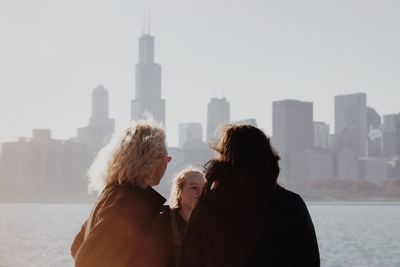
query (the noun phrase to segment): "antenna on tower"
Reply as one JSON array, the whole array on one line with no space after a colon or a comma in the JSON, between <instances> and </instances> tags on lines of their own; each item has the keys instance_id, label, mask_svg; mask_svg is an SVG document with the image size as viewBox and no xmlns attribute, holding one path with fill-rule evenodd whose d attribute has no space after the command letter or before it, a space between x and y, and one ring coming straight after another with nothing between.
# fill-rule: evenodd
<instances>
[{"instance_id":1,"label":"antenna on tower","mask_svg":"<svg viewBox=\"0 0 400 267\"><path fill-rule=\"evenodd\" d=\"M148 12L148 17L147 30L147 34L150 34L151 22L151 14L152 13Z\"/></svg>"},{"instance_id":2,"label":"antenna on tower","mask_svg":"<svg viewBox=\"0 0 400 267\"><path fill-rule=\"evenodd\" d=\"M144 16L143 19L142 31L142 35L145 35L146 27L146 16Z\"/></svg>"}]
</instances>

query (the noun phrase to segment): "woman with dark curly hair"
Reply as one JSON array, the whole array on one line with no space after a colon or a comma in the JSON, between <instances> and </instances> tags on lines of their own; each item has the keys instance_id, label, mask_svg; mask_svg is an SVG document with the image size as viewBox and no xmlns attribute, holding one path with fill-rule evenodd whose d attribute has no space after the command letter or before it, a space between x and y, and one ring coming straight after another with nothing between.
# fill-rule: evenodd
<instances>
[{"instance_id":1,"label":"woman with dark curly hair","mask_svg":"<svg viewBox=\"0 0 400 267\"><path fill-rule=\"evenodd\" d=\"M213 266L303 266L312 267L320 265L318 246L313 224L305 203L299 195L285 189L278 185L277 180L280 171L278 162L280 157L270 144L270 139L258 128L248 125L228 125L223 130L222 137L215 149L219 156L206 164L206 176L207 182L199 201L192 213L184 238L182 254L182 266L202 267Z\"/></svg>"}]
</instances>

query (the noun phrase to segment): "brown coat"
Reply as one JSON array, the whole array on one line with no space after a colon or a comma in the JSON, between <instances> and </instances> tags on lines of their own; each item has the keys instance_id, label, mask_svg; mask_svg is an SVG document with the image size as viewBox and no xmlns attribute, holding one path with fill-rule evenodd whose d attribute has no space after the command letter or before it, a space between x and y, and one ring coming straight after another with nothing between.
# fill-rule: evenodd
<instances>
[{"instance_id":1,"label":"brown coat","mask_svg":"<svg viewBox=\"0 0 400 267\"><path fill-rule=\"evenodd\" d=\"M112 184L106 187L100 196L89 217L83 225L81 231L77 234L71 247L71 253L75 260L75 266L94 266L98 267L105 266L143 266L150 267L167 266L167 250L168 242L164 234L166 229L169 229L168 218L162 215L166 207L162 205L165 203L165 199L152 188L142 189L137 186Z\"/></svg>"}]
</instances>

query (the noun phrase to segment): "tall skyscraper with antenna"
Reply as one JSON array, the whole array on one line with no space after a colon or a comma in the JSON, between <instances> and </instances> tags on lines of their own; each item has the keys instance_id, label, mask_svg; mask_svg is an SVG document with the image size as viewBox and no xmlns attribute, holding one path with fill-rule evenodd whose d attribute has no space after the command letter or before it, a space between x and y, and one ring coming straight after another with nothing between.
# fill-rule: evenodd
<instances>
[{"instance_id":1,"label":"tall skyscraper with antenna","mask_svg":"<svg viewBox=\"0 0 400 267\"><path fill-rule=\"evenodd\" d=\"M161 122L165 127L165 100L161 98L161 66L155 62L154 55L155 46L154 37L150 35L149 29L139 38L139 61L136 65L135 97L131 104L131 118L134 120L139 120L144 118L146 113L151 114L156 121Z\"/></svg>"}]
</instances>

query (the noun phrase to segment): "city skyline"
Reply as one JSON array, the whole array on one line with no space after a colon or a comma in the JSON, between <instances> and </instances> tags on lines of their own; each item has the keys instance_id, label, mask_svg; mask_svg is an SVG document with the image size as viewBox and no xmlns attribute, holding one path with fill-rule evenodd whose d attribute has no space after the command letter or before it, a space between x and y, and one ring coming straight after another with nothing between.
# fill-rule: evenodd
<instances>
[{"instance_id":1,"label":"city skyline","mask_svg":"<svg viewBox=\"0 0 400 267\"><path fill-rule=\"evenodd\" d=\"M367 93L336 95L334 99L334 111L335 117L334 134L330 134L329 124L314 120L314 102L291 99L284 99L272 102L272 144L280 155L281 181L295 184L301 182L312 184L316 182L341 183L342 187L348 182L357 184L359 193L365 193L361 188L364 183L375 188L379 196L379 190L392 182L396 183L400 173L399 147L400 143L400 113L392 114L383 114L383 119L374 108L367 106ZM83 199L89 196L83 190L85 182L85 172L101 147L108 143L115 128L115 120L109 115L109 92L103 85L98 85L92 90L91 113L87 126L77 128L77 135L64 140L53 138L51 129L32 129L32 138L20 138L16 141L2 143L2 150L0 156L0 170L3 199L41 199L54 200L73 196L77 199ZM212 97L207 104L207 113L206 136L203 140L203 125L199 122L179 122L179 146L168 145L168 153L174 160L165 175L166 179L158 186L159 190L166 194L173 174L186 165L203 166L213 155L211 147L219 139L221 127L227 123L257 125L257 119L251 118L232 121L230 103L225 97L219 98ZM131 115L133 120L145 119L147 114L165 125L165 110L167 102L162 96L161 65L155 62L155 37L145 31L139 38L139 60L136 64L135 83L135 97L131 102ZM25 181L29 183L29 187L22 186ZM317 189L314 193L320 194L323 190Z\"/></svg>"},{"instance_id":2,"label":"city skyline","mask_svg":"<svg viewBox=\"0 0 400 267\"><path fill-rule=\"evenodd\" d=\"M180 122L176 125L177 131L177 135L173 138L177 138L177 143L172 144L168 143L169 147L180 147L179 132L180 126L183 124L199 124L202 130L201 135L206 136L201 139L205 142L209 141L207 135L207 128L208 122L207 118L204 124L200 121L190 120ZM229 120L224 122L229 123L238 123L240 124L249 122L248 123L257 127L265 131L268 136L272 137L274 127L271 125L270 131L266 131L264 128L257 125L257 116L249 118L243 118L236 120ZM51 130L53 134L55 130L47 126L41 127L31 128L29 135L24 135L14 136L14 138L9 140L3 141L0 140L0 144L6 142L14 141L20 138L30 138L32 131L37 130ZM335 135L335 120L331 123L325 121L321 121L315 120L315 113L313 109L311 113L313 118L312 123L323 123L327 125L329 130L329 135ZM78 132L82 128L77 125L72 129L75 133L70 136L56 137L54 139L67 140L74 140L77 130ZM272 106L276 102L297 102L310 103L312 107L316 103L307 101L303 101L296 99L290 98L273 101ZM377 113L383 121L383 117L394 116L400 116L400 107L397 112L386 114ZM211 97L208 101L224 101L230 106L229 98L224 97L219 98L215 97ZM368 96L363 92L356 92L358 93L343 94L334 96L334 100L335 98L344 96L344 97L363 94L366 98ZM100 88L100 89L104 90L104 85L99 84L92 89L94 91L90 93L92 96L92 101L93 101L93 93ZM88 105L92 111L92 113L89 112L86 119L89 118L91 123L92 123L94 111L93 108L93 103L92 106ZM116 131L120 131L127 126L123 126L118 129L113 129ZM271 108L271 116L273 117L273 106ZM108 113L109 106L108 101L106 107ZM165 98L165 106L168 106L168 103ZM332 113L335 113L335 107L332 108ZM172 138L167 136L167 142ZM112 125L114 125L114 118L112 118ZM108 87L107 90L107 99L108 97ZM374 107L366 106L368 108L372 108ZM270 123L273 124L273 118ZM206 112L205 116L207 117L207 112ZM144 116L147 113L143 113ZM385 126L383 123L381 125ZM161 121L159 122L166 123Z\"/></svg>"},{"instance_id":3,"label":"city skyline","mask_svg":"<svg viewBox=\"0 0 400 267\"><path fill-rule=\"evenodd\" d=\"M342 122L343 116L337 116L333 124L322 121L315 120L313 107L315 103L311 102L294 99L280 99L282 100L273 101L271 113L273 115L271 131L265 133L272 138L274 133L279 137L279 141L276 139L274 144L278 150L284 154L286 149L282 148L282 143L285 147L289 142L296 144L295 140L291 140L288 136L282 137L281 132L295 133L298 128L304 126L304 118L306 118L308 133L301 133L302 137L300 139L296 137L296 141L303 140L297 145L304 146L303 150L307 148L324 148L327 146L340 146L340 144L333 145L327 138L336 138L341 135L341 131L336 131L335 125ZM102 85L97 85L92 90L91 105L91 114L88 114L89 124L84 127L75 126L75 134L64 138L59 138L55 137L55 140L97 144L97 146L110 138L114 131L119 132L124 129L114 129L115 122L115 118L109 118L109 94L107 89ZM181 127L184 125L196 125L196 128L202 130L199 134L201 141L207 143L211 144L217 140L218 130L225 124L248 124L263 129L259 127L255 118L247 118L242 120L220 119L226 115L229 119L230 107L230 101L224 97L220 98L212 97L207 105L207 109L210 110L210 105L215 107L212 109L215 114L208 112L208 117L204 126L201 122L195 121L179 122L177 126L178 130L178 144L168 146L173 148L182 148L181 135ZM368 144L368 134L373 134L369 137L373 140L377 137L382 138L382 133L399 131L396 124L400 117L400 110L394 113L388 114L379 114L371 107L364 105L368 97L365 92L334 96L335 102L339 98L353 99L356 97L363 96L365 119L365 127L357 128L361 133L360 137L364 134L365 140L361 140L360 147ZM379 116L375 120L379 119L379 124L367 124L367 111L368 109L374 112L374 116ZM32 128L30 133L37 131L55 131L47 126L41 128ZM351 115L346 109L336 105L333 112L338 114L339 109ZM31 135L17 136L11 142L25 138L30 139ZM207 128L210 127L209 118L211 122L211 132L214 132L214 137L207 135ZM277 115L277 107L283 110L290 107L287 111L281 112L285 116ZM146 119L146 113L154 118L152 114L146 110L139 119ZM398 148L394 147L390 150L397 151L385 156L391 156L396 155ZM286 120L292 121L291 123L285 122L285 127L280 123ZM367 152L365 151L359 155L367 156ZM375 136L377 131L381 132L379 136ZM326 135L325 137L315 136L321 134ZM303 106L300 110L294 106ZM327 129L316 129L322 126ZM286 130L288 126L292 130ZM303 138L307 139L305 144Z\"/></svg>"},{"instance_id":4,"label":"city skyline","mask_svg":"<svg viewBox=\"0 0 400 267\"><path fill-rule=\"evenodd\" d=\"M382 120L375 110L365 106L367 95L362 94L340 95L335 97L335 114L343 114L337 117L335 128L336 135L329 135L329 128L326 123L313 121L313 103L295 100L283 100L273 102L273 135L272 142L281 157L280 165L281 169L280 182L312 187L305 193L310 197L329 198L318 185L322 183L329 187L331 183L340 185L333 195L340 198L352 196L346 192L346 187L352 184L356 185L358 194L367 196L369 186L375 196L391 195L390 191L383 193L379 190L384 190L399 181L400 167L399 149L400 141L400 113L384 115ZM77 128L77 136L67 140L53 139L51 129L32 129L32 137L20 138L17 141L2 143L2 151L0 155L1 193L3 201L9 199L32 201L38 200L55 201L66 200L81 201L89 197L86 191L86 172L101 146L106 142L113 129L114 121L108 114L108 92L104 86L98 85L92 92L92 110L88 126ZM179 147L168 147L168 153L174 160L170 165L163 181L158 188L163 194L167 195L172 176L185 166L203 166L214 154L202 137L202 125L198 123L180 123L179 128ZM208 138L214 139L220 128L217 121L242 124L246 123L256 126L257 122L253 119L238 121L229 121L229 102L224 98L219 99L213 98L209 101L208 110L212 123L207 125L208 130L215 133ZM361 141L368 135L368 140Z\"/></svg>"},{"instance_id":5,"label":"city skyline","mask_svg":"<svg viewBox=\"0 0 400 267\"><path fill-rule=\"evenodd\" d=\"M74 136L77 125L85 125L90 112L88 103L92 87L102 83L110 92L110 117L115 118L117 129L124 128L130 120L130 100L134 98L134 67L138 59L137 39L142 32L144 14L151 10L152 18L151 32L156 38L156 59L163 67L163 98L168 102L166 113L168 144L175 147L178 143L178 123L201 122L205 136L207 103L213 97L226 97L231 105L231 121L255 118L259 127L264 129L268 134L272 134L272 102L285 99L314 102L314 120L328 123L333 132L335 95L364 92L368 95L367 106L375 108L380 115L398 113L400 54L397 48L400 44L400 38L392 33L398 31L400 25L397 13L399 3L389 1L381 4L371 1L350 1L332 4L306 2L302 7L294 1L274 3L250 2L243 7L239 2L232 2L228 11L225 4L206 1L201 3L189 2L185 3L154 1L150 3L142 1L106 3L90 1L84 3L43 1L39 3L25 3L23 10L17 2L2 3L0 28L4 33L0 48L2 78L0 82L0 119L4 126L0 134L0 142L12 141L21 136L29 136L32 128L51 128L55 138L64 139Z\"/></svg>"}]
</instances>

